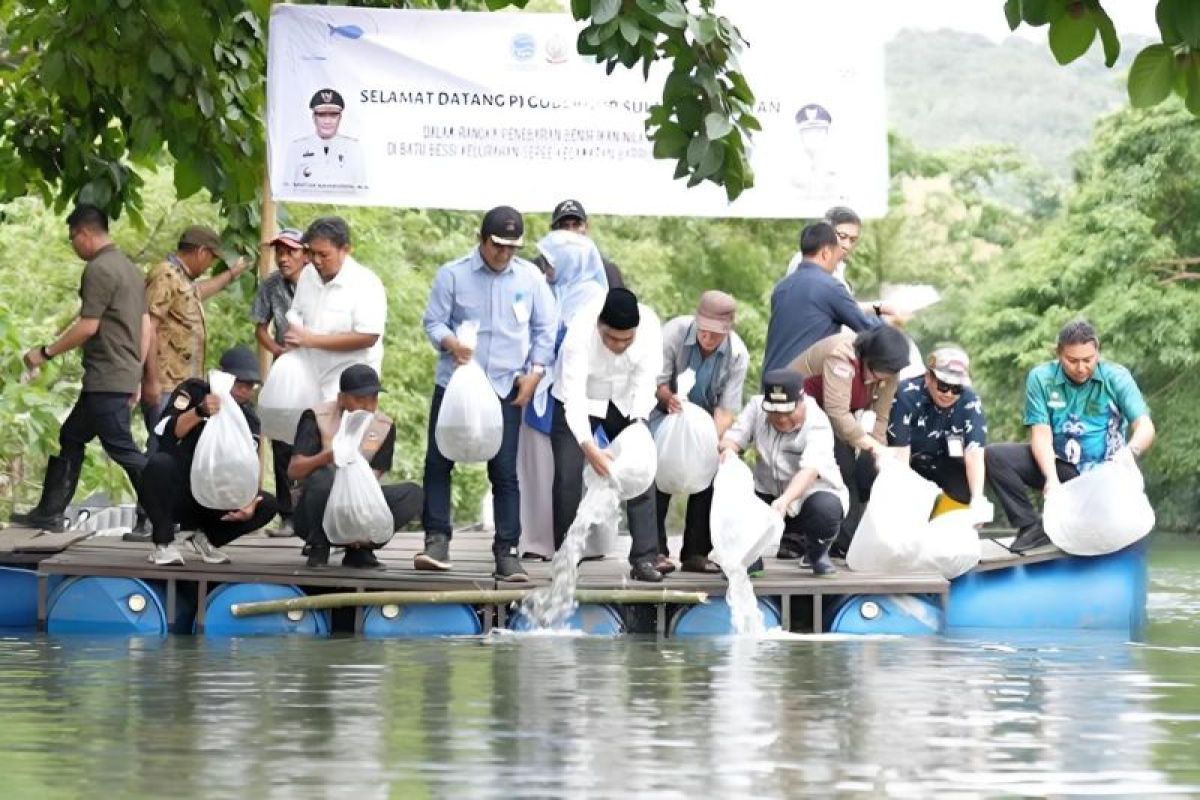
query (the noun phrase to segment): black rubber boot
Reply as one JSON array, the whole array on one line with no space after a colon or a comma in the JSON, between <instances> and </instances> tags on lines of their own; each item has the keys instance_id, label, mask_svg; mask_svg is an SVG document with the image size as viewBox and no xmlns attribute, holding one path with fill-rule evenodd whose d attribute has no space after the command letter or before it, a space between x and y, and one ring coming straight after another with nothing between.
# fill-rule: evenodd
<instances>
[{"instance_id":1,"label":"black rubber boot","mask_svg":"<svg viewBox=\"0 0 1200 800\"><path fill-rule=\"evenodd\" d=\"M823 541L815 537L810 536L807 540L805 549L808 563L812 570L814 575L818 577L835 574L837 570L830 557L830 549L833 541Z\"/></svg>"},{"instance_id":2,"label":"black rubber boot","mask_svg":"<svg viewBox=\"0 0 1200 800\"><path fill-rule=\"evenodd\" d=\"M72 465L60 456L51 456L48 462L41 497L37 506L25 513L14 513L10 518L13 523L46 530L60 531L65 530L67 521L62 515L73 496L81 465Z\"/></svg>"}]
</instances>

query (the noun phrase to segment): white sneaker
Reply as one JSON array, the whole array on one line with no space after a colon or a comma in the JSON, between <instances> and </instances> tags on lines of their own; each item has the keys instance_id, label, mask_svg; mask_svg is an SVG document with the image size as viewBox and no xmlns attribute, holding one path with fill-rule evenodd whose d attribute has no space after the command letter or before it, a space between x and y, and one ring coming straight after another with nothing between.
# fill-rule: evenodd
<instances>
[{"instance_id":1,"label":"white sneaker","mask_svg":"<svg viewBox=\"0 0 1200 800\"><path fill-rule=\"evenodd\" d=\"M225 564L230 563L231 559L228 555L218 548L211 544L206 535L202 532L197 532L190 540L193 547L205 563L210 564Z\"/></svg>"},{"instance_id":2,"label":"white sneaker","mask_svg":"<svg viewBox=\"0 0 1200 800\"><path fill-rule=\"evenodd\" d=\"M148 561L158 566L169 566L176 565L181 566L185 565L184 559L177 546L174 543L166 545L155 545L153 552L148 557Z\"/></svg>"}]
</instances>

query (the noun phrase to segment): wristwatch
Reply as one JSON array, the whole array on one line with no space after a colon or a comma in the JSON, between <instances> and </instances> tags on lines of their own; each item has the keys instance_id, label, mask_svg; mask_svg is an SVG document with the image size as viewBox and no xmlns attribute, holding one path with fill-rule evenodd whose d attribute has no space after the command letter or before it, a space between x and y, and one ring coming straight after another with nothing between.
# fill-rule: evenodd
<instances>
[{"instance_id":1,"label":"wristwatch","mask_svg":"<svg viewBox=\"0 0 1200 800\"><path fill-rule=\"evenodd\" d=\"M544 376L546 371L545 365L539 364L535 364L530 367L529 374L534 374Z\"/></svg>"},{"instance_id":2,"label":"wristwatch","mask_svg":"<svg viewBox=\"0 0 1200 800\"><path fill-rule=\"evenodd\" d=\"M49 352L46 345L42 345L40 348L40 353L45 360L48 361L52 359L53 357Z\"/></svg>"}]
</instances>

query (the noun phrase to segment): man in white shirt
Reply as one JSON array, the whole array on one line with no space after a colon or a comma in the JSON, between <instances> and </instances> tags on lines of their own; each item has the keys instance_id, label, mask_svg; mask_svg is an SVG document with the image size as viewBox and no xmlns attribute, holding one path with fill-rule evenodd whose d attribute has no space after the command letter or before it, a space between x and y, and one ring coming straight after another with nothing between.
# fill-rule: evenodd
<instances>
[{"instance_id":1,"label":"man in white shirt","mask_svg":"<svg viewBox=\"0 0 1200 800\"><path fill-rule=\"evenodd\" d=\"M647 419L656 402L657 379L662 365L661 328L657 316L625 288L610 288L602 304L593 303L577 312L569 326L555 365L555 379L550 393L555 400L551 436L556 469L552 489L555 544L560 547L581 503L585 460L600 476L607 476L613 456L594 441L593 428L599 426L610 441L631 424ZM625 503L632 540L630 557L632 580L661 583L662 576L656 567L657 537L654 487Z\"/></svg>"},{"instance_id":2,"label":"man in white shirt","mask_svg":"<svg viewBox=\"0 0 1200 800\"><path fill-rule=\"evenodd\" d=\"M300 325L289 325L284 344L290 348L306 348L320 384L324 402L336 399L340 375L343 369L355 363L365 363L382 376L383 336L387 313L386 293L379 278L351 256L350 229L340 216L321 217L310 225L303 238L312 262L300 273L291 309L301 315Z\"/></svg>"}]
</instances>

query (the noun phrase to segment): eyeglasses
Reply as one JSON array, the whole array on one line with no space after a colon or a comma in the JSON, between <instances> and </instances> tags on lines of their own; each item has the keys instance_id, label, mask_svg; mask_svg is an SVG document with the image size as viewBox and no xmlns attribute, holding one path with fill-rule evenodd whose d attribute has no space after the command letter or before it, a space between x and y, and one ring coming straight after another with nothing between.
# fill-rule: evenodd
<instances>
[{"instance_id":1,"label":"eyeglasses","mask_svg":"<svg viewBox=\"0 0 1200 800\"><path fill-rule=\"evenodd\" d=\"M942 393L948 393L957 396L961 395L963 391L963 385L947 383L936 377L931 371L930 375L934 378L937 390Z\"/></svg>"}]
</instances>

